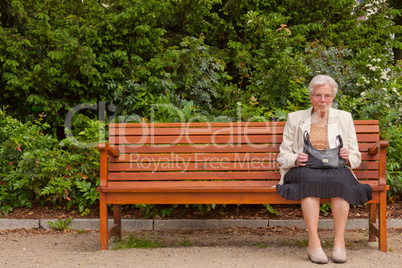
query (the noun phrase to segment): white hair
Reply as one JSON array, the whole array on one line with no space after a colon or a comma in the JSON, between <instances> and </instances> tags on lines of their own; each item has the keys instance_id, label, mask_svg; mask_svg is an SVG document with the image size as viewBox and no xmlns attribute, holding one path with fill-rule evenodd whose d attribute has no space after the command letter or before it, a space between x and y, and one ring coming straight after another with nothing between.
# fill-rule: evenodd
<instances>
[{"instance_id":1,"label":"white hair","mask_svg":"<svg viewBox=\"0 0 402 268\"><path fill-rule=\"evenodd\" d=\"M334 79L330 76L326 75L317 75L311 80L308 87L309 93L311 95L315 94L314 93L315 88L319 87L320 86L328 85L332 87L333 92L333 96L335 97L338 91L338 85Z\"/></svg>"}]
</instances>

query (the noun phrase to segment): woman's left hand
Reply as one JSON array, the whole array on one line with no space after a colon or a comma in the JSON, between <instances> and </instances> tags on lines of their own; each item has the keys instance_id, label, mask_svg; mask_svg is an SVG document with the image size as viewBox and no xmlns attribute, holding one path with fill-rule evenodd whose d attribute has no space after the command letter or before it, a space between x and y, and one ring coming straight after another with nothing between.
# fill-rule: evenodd
<instances>
[{"instance_id":1,"label":"woman's left hand","mask_svg":"<svg viewBox=\"0 0 402 268\"><path fill-rule=\"evenodd\" d=\"M344 159L345 159L348 164L349 158L349 151L345 148L344 147L340 149L339 156Z\"/></svg>"}]
</instances>

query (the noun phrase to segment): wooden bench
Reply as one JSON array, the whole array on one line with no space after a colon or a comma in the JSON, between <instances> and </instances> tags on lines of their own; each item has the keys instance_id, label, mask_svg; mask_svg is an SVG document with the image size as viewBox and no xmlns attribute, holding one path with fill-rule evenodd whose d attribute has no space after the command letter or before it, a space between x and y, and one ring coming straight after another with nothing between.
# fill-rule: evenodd
<instances>
[{"instance_id":1,"label":"wooden bench","mask_svg":"<svg viewBox=\"0 0 402 268\"><path fill-rule=\"evenodd\" d=\"M139 123L117 124L113 123L109 125L109 144L99 144L100 158L100 185L98 189L100 196L100 232L101 250L108 249L108 241L111 236L121 237L121 204L295 204L301 202L284 199L277 194L275 186L280 179L279 166L276 160L282 139L285 122L244 122L240 123ZM386 150L388 142L379 140L379 126L377 120L354 121L357 133L359 148L362 154L362 165L354 171L361 183L372 185L373 198L370 202L368 223L369 229L369 242L379 240L379 249L387 252L386 203ZM108 204L114 205L114 225L109 229L108 224ZM323 199L321 203L328 203L330 199Z\"/></svg>"}]
</instances>

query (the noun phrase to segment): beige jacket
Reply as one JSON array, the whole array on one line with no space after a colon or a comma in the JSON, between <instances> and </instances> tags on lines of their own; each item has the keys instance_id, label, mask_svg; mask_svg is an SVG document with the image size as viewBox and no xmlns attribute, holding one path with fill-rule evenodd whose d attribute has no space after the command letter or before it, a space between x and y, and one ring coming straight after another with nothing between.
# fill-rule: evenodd
<instances>
[{"instance_id":1,"label":"beige jacket","mask_svg":"<svg viewBox=\"0 0 402 268\"><path fill-rule=\"evenodd\" d=\"M289 113L285 127L283 136L283 140L280 147L280 151L277 160L280 164L280 168L281 178L279 184L283 184L285 174L291 168L296 167L295 162L299 153L303 152L303 134L306 129L309 134L310 132L312 106L310 109ZM343 145L349 152L349 164L351 169L356 168L361 164L361 155L358 149L358 145L356 133L351 114L345 111L330 108L328 116L328 140L330 148L333 148L337 146L336 136L340 134L343 140Z\"/></svg>"}]
</instances>

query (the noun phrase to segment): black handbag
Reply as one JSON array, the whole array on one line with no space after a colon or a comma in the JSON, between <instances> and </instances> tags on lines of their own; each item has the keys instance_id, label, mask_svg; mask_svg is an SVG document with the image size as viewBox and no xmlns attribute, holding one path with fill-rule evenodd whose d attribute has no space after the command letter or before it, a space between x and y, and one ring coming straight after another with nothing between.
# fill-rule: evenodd
<instances>
[{"instance_id":1,"label":"black handbag","mask_svg":"<svg viewBox=\"0 0 402 268\"><path fill-rule=\"evenodd\" d=\"M306 130L304 133L304 139L303 152L308 155L308 159L306 163L307 167L315 169L326 169L341 168L346 166L346 160L340 157L339 154L340 149L343 147L343 142L341 136L337 134L337 140L339 140L339 145L335 148L324 150L319 150L314 147L311 143L309 139L309 134Z\"/></svg>"}]
</instances>

